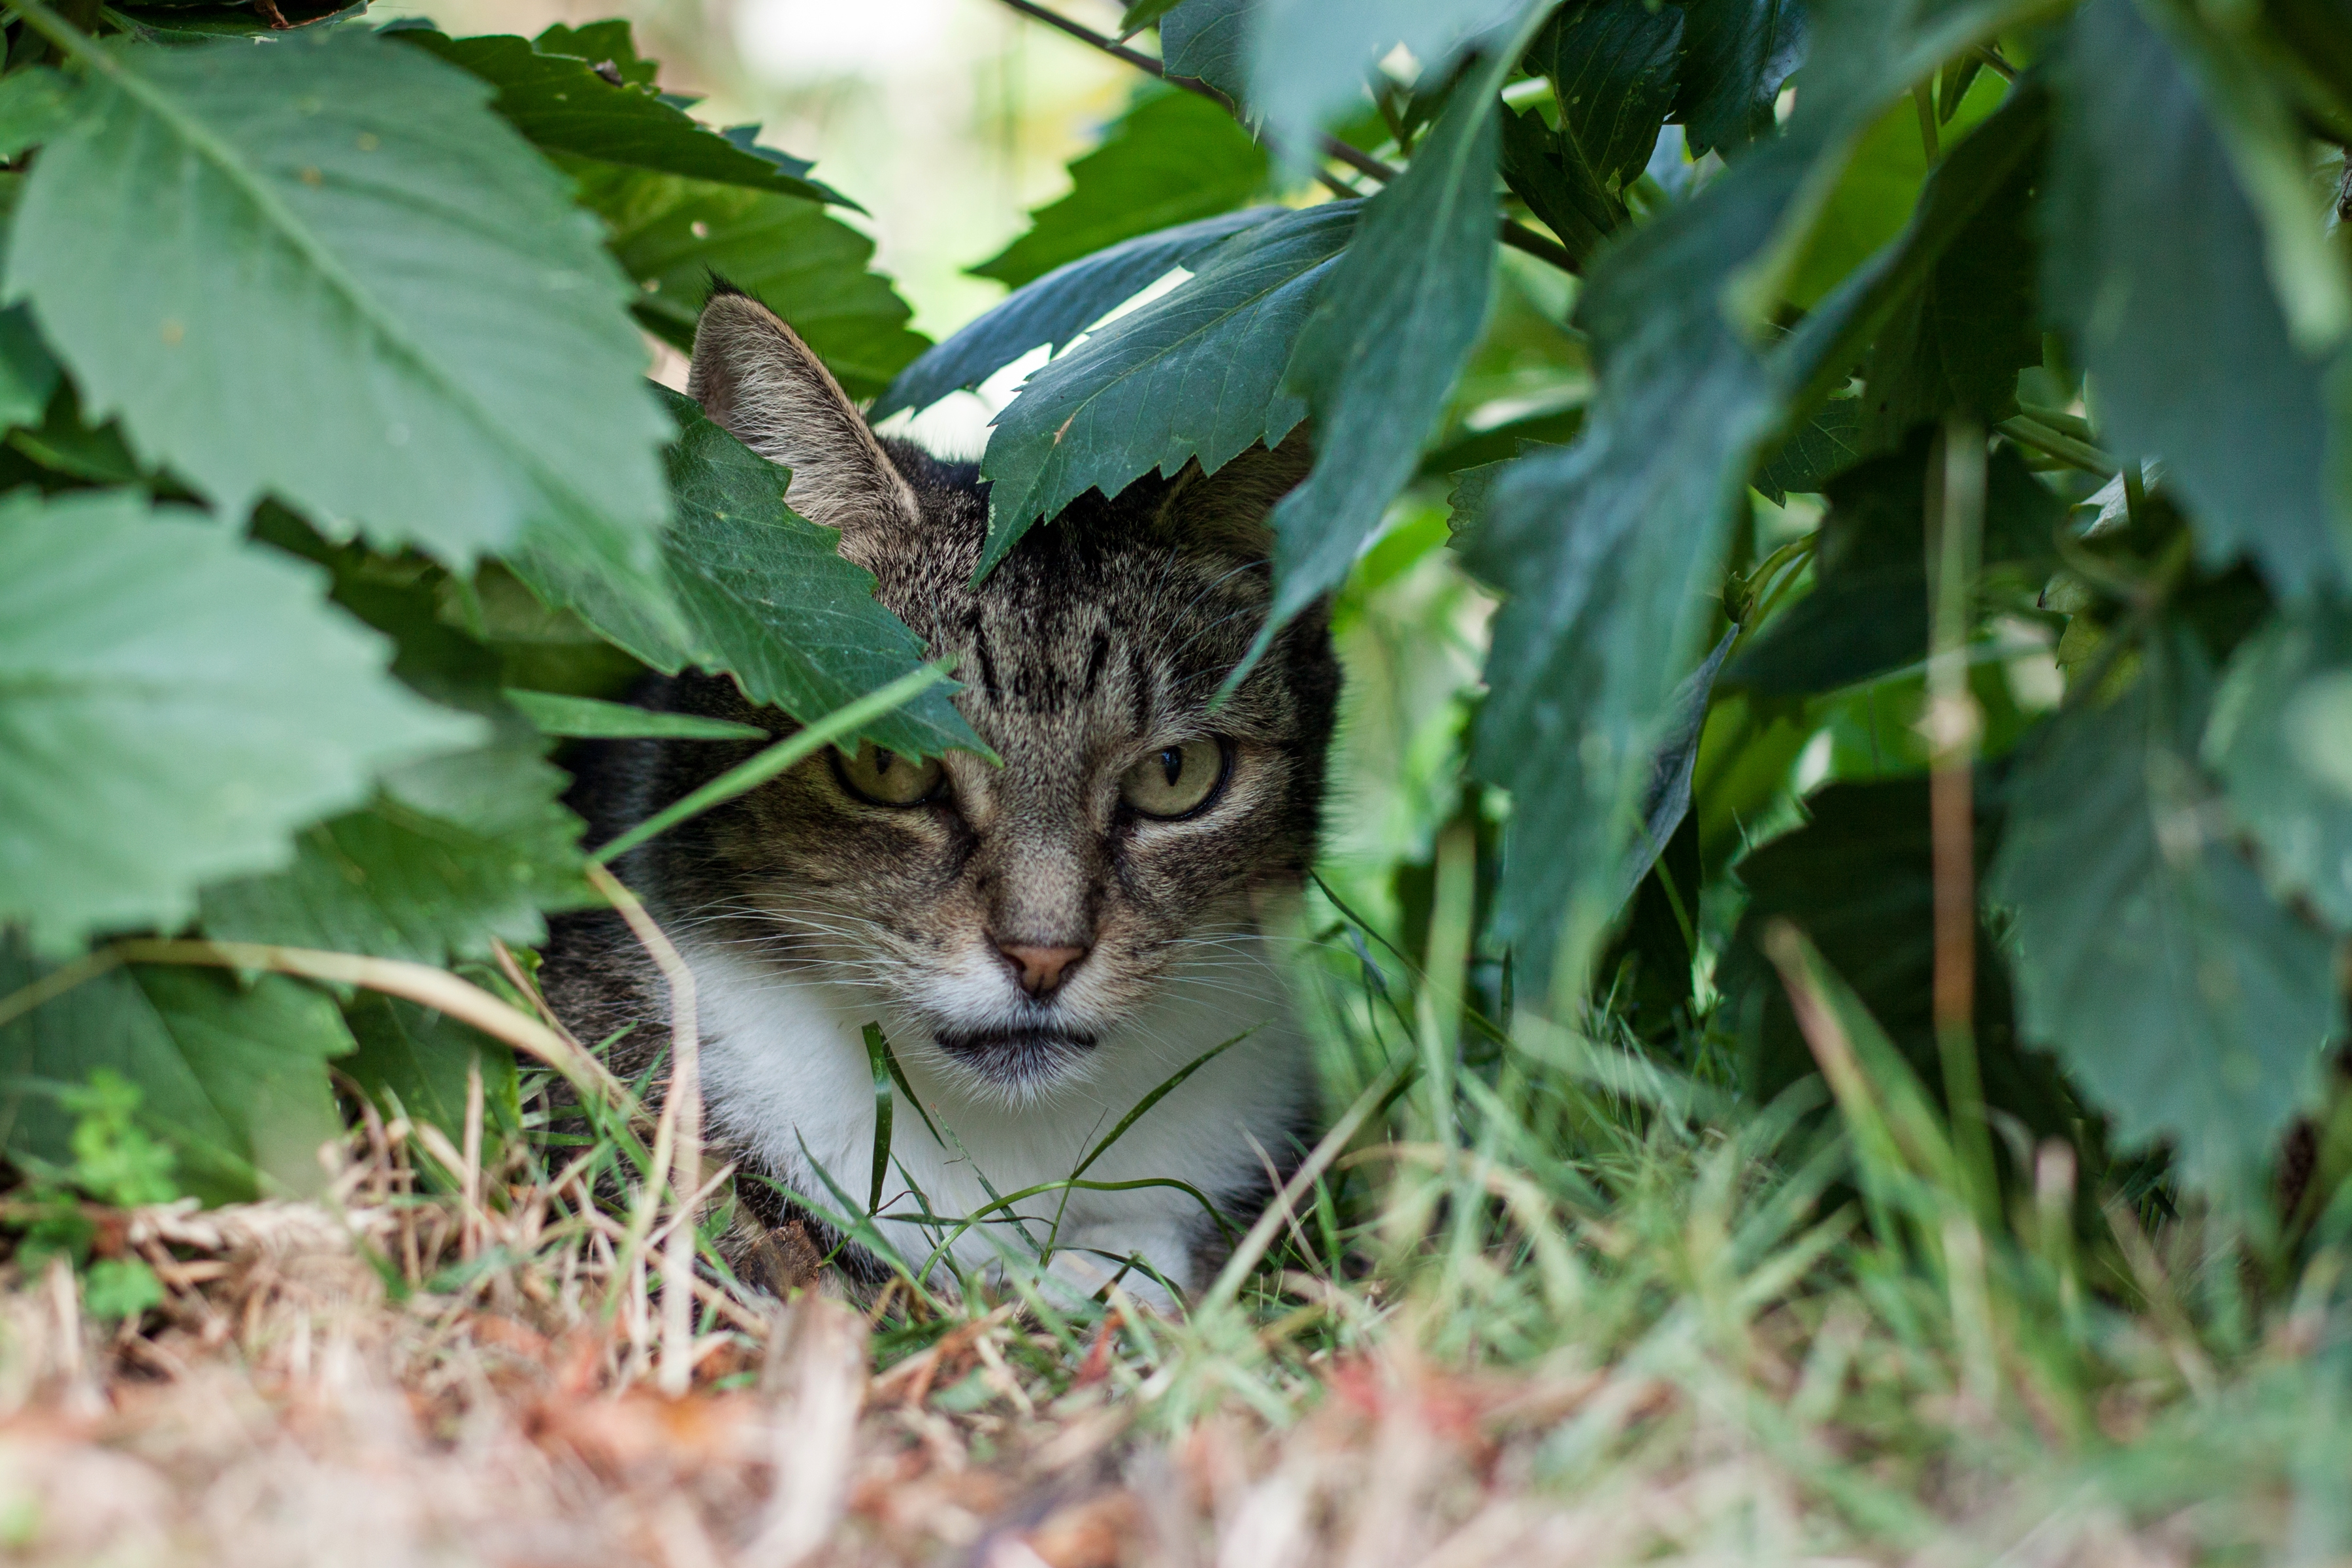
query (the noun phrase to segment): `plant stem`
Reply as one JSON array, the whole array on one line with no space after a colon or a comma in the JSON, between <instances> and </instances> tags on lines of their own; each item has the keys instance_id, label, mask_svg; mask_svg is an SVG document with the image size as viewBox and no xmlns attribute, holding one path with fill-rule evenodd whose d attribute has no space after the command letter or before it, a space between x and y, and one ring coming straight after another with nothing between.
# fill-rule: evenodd
<instances>
[{"instance_id":1,"label":"plant stem","mask_svg":"<svg viewBox=\"0 0 2352 1568\"><path fill-rule=\"evenodd\" d=\"M1206 83L1193 79L1168 75L1161 62L1031 0L1002 0L1011 9L1053 27L1168 84L1216 102L1241 121L1262 143L1266 141L1262 130L1249 126L1236 103ZM1580 275L1581 268L1564 246L1507 216L1498 220L1499 241L1573 275ZM1317 137L1318 153L1386 184L1399 176L1401 170L1328 134ZM1337 195L1352 197L1360 194L1319 173L1318 178Z\"/></svg>"},{"instance_id":2,"label":"plant stem","mask_svg":"<svg viewBox=\"0 0 2352 1568\"><path fill-rule=\"evenodd\" d=\"M690 1386L693 1363L693 1275L698 1237L694 1215L702 1156L702 1102L698 1068L699 1033L695 977L689 966L635 896L602 864L590 863L587 879L614 906L662 973L668 990L672 1029L671 1073L656 1135L656 1149L667 1154L675 1212L662 1247L663 1310L658 1380L662 1392L674 1398L685 1394ZM656 1203L649 1198L639 1212L649 1221ZM664 1163L656 1153L656 1173Z\"/></svg>"},{"instance_id":3,"label":"plant stem","mask_svg":"<svg viewBox=\"0 0 2352 1568\"><path fill-rule=\"evenodd\" d=\"M549 1065L583 1090L615 1105L628 1106L633 1097L602 1063L540 1022L460 977L420 963L252 942L183 940L131 940L104 950L122 963L194 965L285 973L336 984L357 986L404 998L459 1020Z\"/></svg>"},{"instance_id":4,"label":"plant stem","mask_svg":"<svg viewBox=\"0 0 2352 1568\"><path fill-rule=\"evenodd\" d=\"M2113 479L2120 468L2116 460L2108 454L2047 426L2029 416L2021 415L2000 422L1994 429L2021 445L2105 479Z\"/></svg>"},{"instance_id":5,"label":"plant stem","mask_svg":"<svg viewBox=\"0 0 2352 1568\"><path fill-rule=\"evenodd\" d=\"M1972 1205L1982 1217L1997 1216L1990 1134L1984 1109L1973 1012L1976 945L1972 772L1982 717L1969 687L1968 645L1985 503L1985 435L1973 420L1956 415L1947 420L1939 444L1941 461L1929 468L1927 514L1931 632L1926 725L1931 751L1930 795L1934 931L1933 1014L1956 1149L1968 1175Z\"/></svg>"}]
</instances>

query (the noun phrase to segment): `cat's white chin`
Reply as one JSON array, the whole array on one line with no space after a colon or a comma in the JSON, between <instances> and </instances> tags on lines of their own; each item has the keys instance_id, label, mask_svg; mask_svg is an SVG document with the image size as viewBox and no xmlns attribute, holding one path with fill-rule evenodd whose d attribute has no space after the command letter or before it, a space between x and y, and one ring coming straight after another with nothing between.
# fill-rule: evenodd
<instances>
[{"instance_id":1,"label":"cat's white chin","mask_svg":"<svg viewBox=\"0 0 2352 1568\"><path fill-rule=\"evenodd\" d=\"M937 1135L909 1106L894 1107L890 1164L877 1226L910 1268L1035 1269L1062 1289L1089 1294L1125 1269L1120 1287L1151 1306L1169 1305L1156 1277L1180 1296L1197 1288L1195 1260L1217 1228L1184 1186L1206 1195L1240 1225L1251 1215L1231 1212L1266 1190L1269 1167L1289 1164L1312 1110L1312 1066L1265 935L1242 927L1220 934L1174 966L1142 1005L1094 1033L1091 1046L1046 1028L1027 1041L1000 1030L983 1048L1009 1055L976 1060L971 1037L941 1039L891 1008L871 986L827 977L820 966L776 964L689 938L679 944L697 973L705 1079L715 1131L804 1195L820 1216L864 1209L873 1168L876 1094L863 1026L879 1024ZM1222 1044L1226 1047L1103 1148L1127 1114L1188 1066ZM1116 1192L1095 1185L1132 1182L1169 1183ZM1065 1185L1082 1166L1086 1188Z\"/></svg>"}]
</instances>

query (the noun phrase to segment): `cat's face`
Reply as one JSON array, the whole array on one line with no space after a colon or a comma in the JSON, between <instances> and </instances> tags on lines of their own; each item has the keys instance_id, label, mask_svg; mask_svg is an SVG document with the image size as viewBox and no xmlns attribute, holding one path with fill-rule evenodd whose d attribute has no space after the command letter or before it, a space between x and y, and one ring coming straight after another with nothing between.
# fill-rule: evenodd
<instances>
[{"instance_id":1,"label":"cat's face","mask_svg":"<svg viewBox=\"0 0 2352 1568\"><path fill-rule=\"evenodd\" d=\"M722 384L698 342L697 395L758 449L794 464L793 503L845 531L844 552L877 574L880 597L941 656L959 660L960 708L1002 763L962 752L922 762L873 750L824 752L709 817L688 838L709 921L776 965L807 967L873 993L882 1013L922 1028L954 1067L1012 1095L1084 1071L1087 1056L1178 971L1214 976L1221 946L1253 926L1266 900L1297 889L1312 855L1338 675L1319 616L1287 627L1247 679L1221 705L1214 699L1263 622L1269 587L1263 558L1263 514L1303 465L1297 448L1247 455L1213 477L1144 481L1110 503L1093 494L1029 536L976 590L968 584L986 529L986 500L970 470L866 437L828 457L796 426L747 409L742 380ZM740 700L719 681L681 687L685 705L722 711Z\"/></svg>"}]
</instances>

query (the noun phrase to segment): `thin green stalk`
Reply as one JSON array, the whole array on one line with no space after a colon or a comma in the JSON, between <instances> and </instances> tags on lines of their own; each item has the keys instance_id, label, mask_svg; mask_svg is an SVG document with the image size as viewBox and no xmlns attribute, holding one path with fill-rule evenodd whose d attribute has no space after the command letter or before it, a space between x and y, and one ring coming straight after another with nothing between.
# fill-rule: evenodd
<instances>
[{"instance_id":1,"label":"thin green stalk","mask_svg":"<svg viewBox=\"0 0 2352 1568\"><path fill-rule=\"evenodd\" d=\"M606 865L676 826L746 793L786 771L824 746L848 736L869 722L897 709L949 675L951 666L943 662L926 665L876 691L846 705L731 769L612 840L591 857L593 864Z\"/></svg>"},{"instance_id":2,"label":"thin green stalk","mask_svg":"<svg viewBox=\"0 0 2352 1568\"><path fill-rule=\"evenodd\" d=\"M1932 751L1930 786L1934 894L1933 1014L1949 1111L1971 1208L1987 1221L1997 1218L1998 1201L1975 1032L1976 912L1973 767L1983 720L1969 689L1969 648L1987 485L1984 434L1973 420L1957 415L1948 419L1939 445L1942 461L1931 468L1927 501L1931 629L1927 725Z\"/></svg>"},{"instance_id":3,"label":"thin green stalk","mask_svg":"<svg viewBox=\"0 0 2352 1568\"><path fill-rule=\"evenodd\" d=\"M1201 1300L1194 1315L1199 1317L1232 1304L1241 1286L1268 1247L1297 1200L1331 1165L1415 1064L1412 1056L1399 1055L1361 1093L1328 1131L1235 1247Z\"/></svg>"},{"instance_id":4,"label":"thin green stalk","mask_svg":"<svg viewBox=\"0 0 2352 1568\"><path fill-rule=\"evenodd\" d=\"M2029 416L2020 415L1999 423L1994 428L2018 443L2105 479L2115 477L2120 466L2116 458L2106 453L2047 426Z\"/></svg>"},{"instance_id":5,"label":"thin green stalk","mask_svg":"<svg viewBox=\"0 0 2352 1568\"><path fill-rule=\"evenodd\" d=\"M1444 829L1438 839L1424 980L1419 991L1415 1033L1421 1047L1428 1116L1432 1140L1448 1148L1458 1147L1454 1081L1458 1052L1460 1019L1473 922L1475 863L1475 827L1459 819Z\"/></svg>"}]
</instances>

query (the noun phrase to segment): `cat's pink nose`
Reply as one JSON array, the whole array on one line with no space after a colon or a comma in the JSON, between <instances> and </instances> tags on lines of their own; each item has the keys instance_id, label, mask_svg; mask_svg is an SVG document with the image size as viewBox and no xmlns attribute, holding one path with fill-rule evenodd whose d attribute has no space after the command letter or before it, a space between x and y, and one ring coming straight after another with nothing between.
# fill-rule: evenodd
<instances>
[{"instance_id":1,"label":"cat's pink nose","mask_svg":"<svg viewBox=\"0 0 2352 1568\"><path fill-rule=\"evenodd\" d=\"M998 951L1014 970L1024 989L1034 996L1047 994L1059 987L1067 971L1086 956L1089 949L1078 946L1044 946L1013 943L998 943Z\"/></svg>"}]
</instances>

